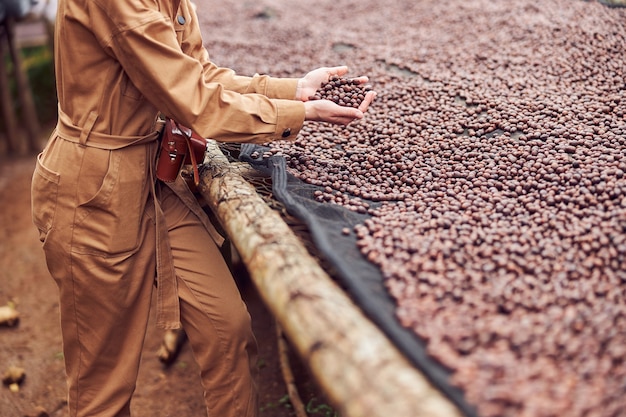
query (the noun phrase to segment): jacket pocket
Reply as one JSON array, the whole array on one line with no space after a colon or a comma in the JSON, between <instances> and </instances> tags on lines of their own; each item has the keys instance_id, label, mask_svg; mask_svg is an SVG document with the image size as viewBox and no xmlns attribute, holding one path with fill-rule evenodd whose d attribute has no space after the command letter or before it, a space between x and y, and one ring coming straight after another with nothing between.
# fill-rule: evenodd
<instances>
[{"instance_id":1,"label":"jacket pocket","mask_svg":"<svg viewBox=\"0 0 626 417\"><path fill-rule=\"evenodd\" d=\"M60 174L57 173L45 167L42 162L42 152L37 156L36 165L31 184L31 205L32 219L39 232L39 238L41 242L44 242L49 232L53 227L57 204L58 193Z\"/></svg>"},{"instance_id":2,"label":"jacket pocket","mask_svg":"<svg viewBox=\"0 0 626 417\"><path fill-rule=\"evenodd\" d=\"M74 224L74 230L72 242L72 251L76 253L92 254L102 256L117 255L132 251L138 247L141 222L147 197L146 188L146 150L144 146L134 146L112 151L86 147L80 176L78 190L80 194Z\"/></svg>"}]
</instances>

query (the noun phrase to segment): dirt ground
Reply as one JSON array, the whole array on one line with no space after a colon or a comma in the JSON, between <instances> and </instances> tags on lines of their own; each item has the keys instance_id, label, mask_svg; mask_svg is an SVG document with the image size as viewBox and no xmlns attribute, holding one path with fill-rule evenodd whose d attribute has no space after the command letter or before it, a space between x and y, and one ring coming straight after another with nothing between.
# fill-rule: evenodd
<instances>
[{"instance_id":1,"label":"dirt ground","mask_svg":"<svg viewBox=\"0 0 626 417\"><path fill-rule=\"evenodd\" d=\"M46 416L57 417L66 415L65 385L56 286L48 274L38 237L30 218L30 183L35 155L0 160L0 306L13 302L20 314L19 325L12 327L0 327L0 375L11 366L23 368L26 376L17 393L13 392L5 385L0 386L0 417ZM137 389L131 408L136 416L164 417L171 416L184 417L205 415L198 370L188 345L184 344L176 361L168 367L160 362L156 354L163 339L163 333L151 324L146 340ZM236 274L252 315L254 329L260 347L260 397L261 417L286 417L295 415L286 395L287 392L278 361L276 328L273 319L259 299L253 286L246 278L245 270ZM333 416L332 412L318 393L312 380L299 361L291 355L291 366L296 375L303 402L309 404L310 416Z\"/></svg>"}]
</instances>

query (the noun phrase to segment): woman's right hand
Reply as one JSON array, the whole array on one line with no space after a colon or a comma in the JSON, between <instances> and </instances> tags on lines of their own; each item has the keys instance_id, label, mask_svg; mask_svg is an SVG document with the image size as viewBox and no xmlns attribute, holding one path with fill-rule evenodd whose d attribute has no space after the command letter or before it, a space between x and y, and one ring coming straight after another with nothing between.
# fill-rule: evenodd
<instances>
[{"instance_id":1,"label":"woman's right hand","mask_svg":"<svg viewBox=\"0 0 626 417\"><path fill-rule=\"evenodd\" d=\"M363 101L358 108L341 106L329 100L312 100L304 102L305 108L305 120L347 125L353 121L362 119L369 106L377 94L373 91L369 91L365 96Z\"/></svg>"}]
</instances>

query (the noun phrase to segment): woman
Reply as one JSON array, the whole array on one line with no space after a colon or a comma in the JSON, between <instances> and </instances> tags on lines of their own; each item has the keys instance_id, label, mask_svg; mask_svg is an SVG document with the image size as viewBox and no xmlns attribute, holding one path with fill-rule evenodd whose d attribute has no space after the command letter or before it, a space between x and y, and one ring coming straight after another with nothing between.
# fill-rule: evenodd
<instances>
[{"instance_id":1,"label":"woman","mask_svg":"<svg viewBox=\"0 0 626 417\"><path fill-rule=\"evenodd\" d=\"M203 46L197 16L188 0L60 0L55 31L55 59L60 121L39 157L32 183L33 220L40 233L50 273L59 287L61 320L71 416L130 416L130 399L134 391L156 275L158 325L163 328L184 327L200 369L207 410L210 416L253 416L257 414L255 379L256 346L248 313L219 250L221 239L181 178L172 183L155 182L154 167L158 146L158 114L168 116L202 136L222 141L255 142L295 139L305 120L345 124L362 117L375 95L370 92L359 109L345 108L325 100L307 101L317 88L332 75L345 75L347 67L319 68L300 79L238 76L231 70L214 66Z\"/></svg>"}]
</instances>

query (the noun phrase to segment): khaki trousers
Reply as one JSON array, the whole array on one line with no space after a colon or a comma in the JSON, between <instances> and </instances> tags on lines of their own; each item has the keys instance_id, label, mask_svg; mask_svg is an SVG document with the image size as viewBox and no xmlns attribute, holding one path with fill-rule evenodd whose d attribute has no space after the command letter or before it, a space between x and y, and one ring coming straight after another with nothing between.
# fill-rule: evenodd
<instances>
[{"instance_id":1,"label":"khaki trousers","mask_svg":"<svg viewBox=\"0 0 626 417\"><path fill-rule=\"evenodd\" d=\"M87 247L89 236L76 237L77 233L91 230L90 217L99 215L92 206L89 215L83 215L76 208L77 202L70 200L81 193L80 167L84 165L85 153L103 151L79 148L76 144L56 139L39 159L33 180L33 218L40 231L49 269L59 288L63 344L67 375L70 416L130 417L130 401L135 388L154 287L156 239L154 206L149 195L140 195L145 209L140 214L137 244L129 250L108 254ZM168 187L161 185L158 190L160 205L165 216L176 274L182 324L200 369L208 416L213 417L241 417L257 415L256 367L257 353L256 342L252 333L250 316L218 247L201 222ZM146 160L149 164L151 152L146 152ZM107 187L100 184L98 194ZM109 171L113 160L107 162Z\"/></svg>"}]
</instances>

